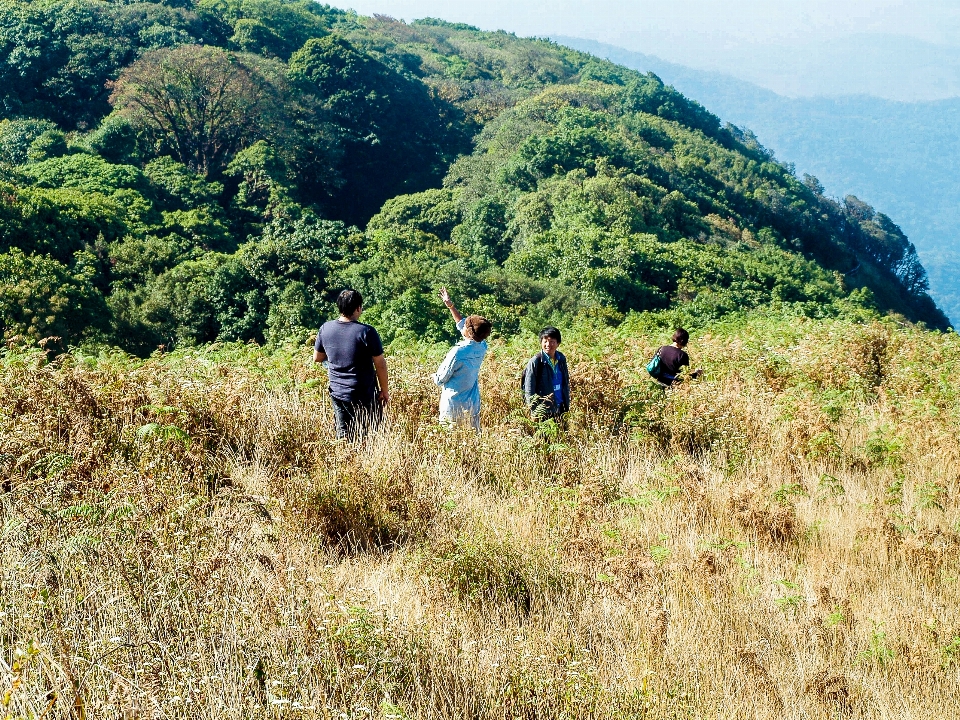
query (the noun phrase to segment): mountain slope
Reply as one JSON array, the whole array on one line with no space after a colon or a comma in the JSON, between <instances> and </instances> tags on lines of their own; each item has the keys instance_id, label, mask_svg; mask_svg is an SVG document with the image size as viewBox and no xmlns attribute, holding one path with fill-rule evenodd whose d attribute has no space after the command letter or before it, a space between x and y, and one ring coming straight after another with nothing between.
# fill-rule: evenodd
<instances>
[{"instance_id":1,"label":"mountain slope","mask_svg":"<svg viewBox=\"0 0 960 720\"><path fill-rule=\"evenodd\" d=\"M787 98L730 76L691 69L650 56L582 39L564 37L556 39L566 45L642 71L652 71L685 94L700 101L725 120L754 131L763 144L775 151L779 159L795 163L799 172L817 176L831 195L853 194L867 199L897 220L911 240L930 275L931 294L951 318L960 319L960 251L955 246L960 234L960 179L955 160L960 154L960 98L933 102L903 103L864 96L825 98Z\"/></svg>"},{"instance_id":2,"label":"mountain slope","mask_svg":"<svg viewBox=\"0 0 960 720\"><path fill-rule=\"evenodd\" d=\"M533 337L494 343L482 367L483 433L439 430L432 373L447 348L391 353L391 423L364 444L337 442L324 373L301 346L279 351L238 344L176 351L141 361L116 353L76 353L47 364L40 352L0 351L0 542L3 711L15 718L144 716L145 710L183 719L277 718L671 720L686 717L784 719L785 708L809 720L960 717L960 485L956 468L960 346L956 335L925 332L890 322L813 321L760 312L741 322L722 322L693 337L690 357L705 368L704 378L664 394L644 378L643 362L670 336L640 324L564 331L564 347L574 378L574 412L561 433L552 423L530 427L515 377L537 345Z\"/></svg>"},{"instance_id":3,"label":"mountain slope","mask_svg":"<svg viewBox=\"0 0 960 720\"><path fill-rule=\"evenodd\" d=\"M371 222L372 236L385 238L369 260L374 270L357 278L394 318L413 302L419 309L419 334L430 334L429 286L437 278L473 285L471 294L496 298L483 309L502 323L524 317L523 310L533 304L531 328L564 306L615 319L620 312L677 307L691 323L766 303L794 303L817 315L866 280L877 288L893 286L877 281L888 272L920 272L905 263L908 246L893 224L864 205L837 205L802 183L758 149L746 146L693 104L685 105L654 78L637 78L624 85L586 83L547 90L508 110L486 127L473 154L455 163L445 181L446 191L392 200ZM430 268L418 278L401 269L425 264ZM411 238L410 244L398 249L389 240L399 236ZM889 307L906 299L886 295L880 300ZM824 269L846 273L859 266L861 271L843 278ZM444 224L432 219L443 212Z\"/></svg>"},{"instance_id":4,"label":"mountain slope","mask_svg":"<svg viewBox=\"0 0 960 720\"><path fill-rule=\"evenodd\" d=\"M552 43L428 19L409 24L382 17L367 18L300 0L205 0L127 5L85 0L6 1L0 4L0 77L7 78L0 136L0 279L7 288L0 311L4 336L59 337L61 345L94 338L145 354L156 348L224 340L271 342L306 335L327 315L330 297L347 283L361 287L386 335L439 339L450 334L431 295L440 281L475 300L473 309L491 314L504 334L551 319L564 325L586 316L617 324L633 311L667 311L692 324L770 303L812 316L892 311L939 328L948 323L926 294L926 276L912 245L892 220L856 199L837 204L773 159L748 133L722 128L719 118L655 78Z\"/></svg>"}]
</instances>

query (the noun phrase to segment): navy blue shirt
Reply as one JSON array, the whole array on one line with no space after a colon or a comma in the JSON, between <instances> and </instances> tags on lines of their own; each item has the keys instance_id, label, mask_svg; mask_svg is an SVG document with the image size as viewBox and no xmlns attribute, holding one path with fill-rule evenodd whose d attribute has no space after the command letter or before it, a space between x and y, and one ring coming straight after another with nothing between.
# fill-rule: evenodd
<instances>
[{"instance_id":1,"label":"navy blue shirt","mask_svg":"<svg viewBox=\"0 0 960 720\"><path fill-rule=\"evenodd\" d=\"M671 345L660 347L661 369L661 375L660 379L667 380L672 382L681 371L684 366L689 367L690 363L688 354L683 350Z\"/></svg>"},{"instance_id":2,"label":"navy blue shirt","mask_svg":"<svg viewBox=\"0 0 960 720\"><path fill-rule=\"evenodd\" d=\"M331 396L341 401L367 403L373 400L377 392L376 372L371 359L384 353L380 337L373 327L356 321L346 322L335 320L324 323L319 330L315 345L315 351L326 353L328 364L329 388Z\"/></svg>"}]
</instances>

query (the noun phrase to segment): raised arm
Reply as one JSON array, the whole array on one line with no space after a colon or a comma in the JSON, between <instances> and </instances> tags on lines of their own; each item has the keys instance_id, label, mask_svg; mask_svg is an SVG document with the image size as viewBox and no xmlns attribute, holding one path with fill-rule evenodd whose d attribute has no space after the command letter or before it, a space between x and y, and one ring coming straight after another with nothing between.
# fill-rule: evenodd
<instances>
[{"instance_id":1,"label":"raised arm","mask_svg":"<svg viewBox=\"0 0 960 720\"><path fill-rule=\"evenodd\" d=\"M463 318L462 314L458 311L450 297L446 287L442 287L439 292L439 297L450 311L456 323L459 323Z\"/></svg>"}]
</instances>

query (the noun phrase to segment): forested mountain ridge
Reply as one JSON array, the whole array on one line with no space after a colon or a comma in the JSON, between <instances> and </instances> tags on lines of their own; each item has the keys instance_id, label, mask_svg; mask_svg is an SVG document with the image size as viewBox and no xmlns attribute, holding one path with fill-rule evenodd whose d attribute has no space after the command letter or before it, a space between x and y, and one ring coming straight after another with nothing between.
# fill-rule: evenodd
<instances>
[{"instance_id":1,"label":"forested mountain ridge","mask_svg":"<svg viewBox=\"0 0 960 720\"><path fill-rule=\"evenodd\" d=\"M472 309L490 314L502 332L586 315L617 324L628 312L669 309L692 323L771 303L814 316L888 309L938 328L948 321L926 294L926 276L912 245L893 221L854 197L841 204L826 197L815 178L799 180L746 132L730 127L656 78L550 43L428 19L408 24L381 17L366 18L303 0L174 0L164 3L99 2L91 0L0 1L0 182L0 318L5 336L106 341L143 354L159 346L230 340L278 341L313 327L325 316L330 292L350 283L366 293L370 313L390 339L409 333L430 340L449 334L430 294L442 282L475 299Z\"/></svg>"},{"instance_id":2,"label":"forested mountain ridge","mask_svg":"<svg viewBox=\"0 0 960 720\"><path fill-rule=\"evenodd\" d=\"M870 95L849 95L833 97L787 97L728 75L685 67L654 57L583 39L554 37L557 42L640 71L651 71L683 93L698 100L723 119L754 131L762 143L775 151L780 158L796 164L798 173L806 172L817 176L832 196L851 194L870 199L871 204L893 217L911 239L930 277L930 294L950 318L960 318L960 254L954 242L960 233L960 183L955 159L960 151L960 98L918 102L899 102Z\"/></svg>"}]
</instances>

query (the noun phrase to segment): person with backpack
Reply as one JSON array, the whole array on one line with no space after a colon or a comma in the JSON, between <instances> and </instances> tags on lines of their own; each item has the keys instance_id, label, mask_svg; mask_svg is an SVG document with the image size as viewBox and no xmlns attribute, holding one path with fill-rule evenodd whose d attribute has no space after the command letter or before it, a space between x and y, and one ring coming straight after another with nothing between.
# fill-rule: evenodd
<instances>
[{"instance_id":1,"label":"person with backpack","mask_svg":"<svg viewBox=\"0 0 960 720\"><path fill-rule=\"evenodd\" d=\"M682 382L682 368L690 366L689 356L685 350L689 340L689 332L682 328L677 328L673 334L671 345L663 346L658 349L654 357L647 366L648 373L659 383L668 387ZM702 372L699 368L690 373L690 377L695 378L699 377Z\"/></svg>"},{"instance_id":2,"label":"person with backpack","mask_svg":"<svg viewBox=\"0 0 960 720\"><path fill-rule=\"evenodd\" d=\"M346 289L341 292L336 301L340 315L337 319L324 323L319 330L315 343L314 362L326 362L329 380L329 390L334 412L337 438L354 441L363 437L371 426L379 425L384 407L389 401L388 372L381 339L374 327L358 322L364 307L362 297L356 290Z\"/></svg>"},{"instance_id":3,"label":"person with backpack","mask_svg":"<svg viewBox=\"0 0 960 720\"><path fill-rule=\"evenodd\" d=\"M522 385L526 403L534 420L539 421L558 419L570 409L570 392L569 373L566 358L558 349L562 339L560 331L555 327L548 326L541 331L539 335L541 350L527 364L523 374Z\"/></svg>"},{"instance_id":4,"label":"person with backpack","mask_svg":"<svg viewBox=\"0 0 960 720\"><path fill-rule=\"evenodd\" d=\"M440 298L449 310L463 338L451 348L433 376L434 383L441 387L440 410L440 422L445 425L466 424L479 431L481 402L479 387L479 374L482 361L488 349L486 340L492 331L491 321L478 315L462 316L453 303L447 290L444 286L439 293Z\"/></svg>"}]
</instances>

